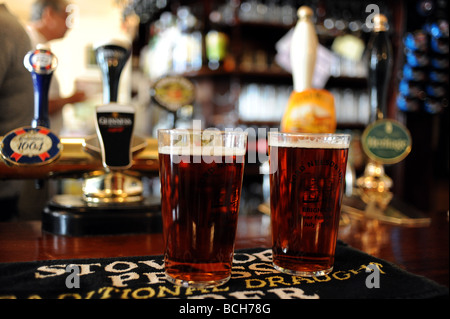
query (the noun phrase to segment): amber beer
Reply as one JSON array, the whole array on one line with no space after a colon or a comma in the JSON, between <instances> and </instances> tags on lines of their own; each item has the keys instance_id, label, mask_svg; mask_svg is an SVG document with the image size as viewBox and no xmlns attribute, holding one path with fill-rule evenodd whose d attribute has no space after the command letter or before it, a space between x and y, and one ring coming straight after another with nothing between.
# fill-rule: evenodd
<instances>
[{"instance_id":1,"label":"amber beer","mask_svg":"<svg viewBox=\"0 0 450 319\"><path fill-rule=\"evenodd\" d=\"M345 134L295 134L273 132L269 134L269 159L271 168L270 177L270 196L273 254L273 263L275 268L281 271L300 276L316 276L328 274L333 269L336 241L338 232L341 204L344 186L350 136Z\"/></svg>"},{"instance_id":2,"label":"amber beer","mask_svg":"<svg viewBox=\"0 0 450 319\"><path fill-rule=\"evenodd\" d=\"M230 278L234 249L234 245L238 216L244 165L246 135L242 133L223 135L223 141L229 139L227 148L216 144L213 148L197 147L179 147L175 145L169 147L162 145L163 134L170 134L168 130L159 132L159 151L163 228L165 244L165 269L167 278L170 282L184 286L197 287L208 287L223 284ZM241 140L245 140L240 146L229 147L232 135ZM171 140L169 144L175 143Z\"/></svg>"}]
</instances>

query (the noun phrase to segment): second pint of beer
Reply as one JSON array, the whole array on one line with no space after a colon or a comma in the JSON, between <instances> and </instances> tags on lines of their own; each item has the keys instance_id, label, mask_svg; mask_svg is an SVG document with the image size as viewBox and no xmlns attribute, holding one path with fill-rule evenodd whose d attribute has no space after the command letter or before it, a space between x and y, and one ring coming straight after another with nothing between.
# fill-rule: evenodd
<instances>
[{"instance_id":1,"label":"second pint of beer","mask_svg":"<svg viewBox=\"0 0 450 319\"><path fill-rule=\"evenodd\" d=\"M215 286L225 283L230 278L231 272L244 166L244 159L246 148L246 132L218 132L212 135L179 130L159 130L159 151L163 228L165 244L165 270L167 278L170 282L184 286L201 288Z\"/></svg>"},{"instance_id":2,"label":"second pint of beer","mask_svg":"<svg viewBox=\"0 0 450 319\"><path fill-rule=\"evenodd\" d=\"M336 241L338 232L340 212L344 185L350 135L344 134L304 134L269 132L270 189L270 198L273 253L273 263L275 268L281 271L300 276L316 276L328 274L333 269Z\"/></svg>"}]
</instances>

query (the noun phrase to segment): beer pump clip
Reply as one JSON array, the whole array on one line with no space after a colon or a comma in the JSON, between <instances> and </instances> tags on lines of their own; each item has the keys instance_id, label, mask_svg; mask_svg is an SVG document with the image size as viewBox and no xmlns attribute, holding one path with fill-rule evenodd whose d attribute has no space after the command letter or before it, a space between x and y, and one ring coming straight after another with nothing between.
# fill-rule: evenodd
<instances>
[{"instance_id":1,"label":"beer pump clip","mask_svg":"<svg viewBox=\"0 0 450 319\"><path fill-rule=\"evenodd\" d=\"M36 49L28 52L24 59L24 66L31 72L34 89L34 117L30 126L19 127L5 135L2 141L1 154L7 163L11 165L26 166L35 166L44 165L52 162L60 156L62 147L58 136L51 131L48 112L48 93L53 73L57 66L57 58L46 45L38 44Z\"/></svg>"},{"instance_id":2,"label":"beer pump clip","mask_svg":"<svg viewBox=\"0 0 450 319\"><path fill-rule=\"evenodd\" d=\"M150 91L152 99L156 104L172 114L173 114L173 122L172 126L176 127L177 118L179 113L186 117L191 116L193 112L193 108L192 104L195 99L195 85L188 79L184 77L176 75L168 75L160 78L154 83Z\"/></svg>"}]
</instances>

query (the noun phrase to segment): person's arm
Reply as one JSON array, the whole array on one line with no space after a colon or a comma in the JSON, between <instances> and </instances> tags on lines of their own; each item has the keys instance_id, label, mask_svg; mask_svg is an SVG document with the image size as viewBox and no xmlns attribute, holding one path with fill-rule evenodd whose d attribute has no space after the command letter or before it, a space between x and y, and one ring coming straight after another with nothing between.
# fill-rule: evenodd
<instances>
[{"instance_id":1,"label":"person's arm","mask_svg":"<svg viewBox=\"0 0 450 319\"><path fill-rule=\"evenodd\" d=\"M84 92L82 91L76 91L74 94L68 97L62 98L57 98L49 99L49 114L53 114L59 111L63 108L63 106L70 103L74 103L81 102L85 100L86 100L86 96Z\"/></svg>"}]
</instances>

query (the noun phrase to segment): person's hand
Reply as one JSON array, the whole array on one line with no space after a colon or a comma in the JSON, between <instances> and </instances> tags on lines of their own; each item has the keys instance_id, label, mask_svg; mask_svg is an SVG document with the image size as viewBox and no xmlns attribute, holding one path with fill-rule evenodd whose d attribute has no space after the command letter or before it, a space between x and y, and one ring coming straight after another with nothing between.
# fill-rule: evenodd
<instances>
[{"instance_id":1,"label":"person's hand","mask_svg":"<svg viewBox=\"0 0 450 319\"><path fill-rule=\"evenodd\" d=\"M75 91L69 98L69 102L67 103L75 103L84 101L88 98L87 97L84 91Z\"/></svg>"}]
</instances>

